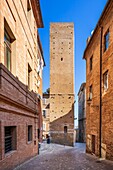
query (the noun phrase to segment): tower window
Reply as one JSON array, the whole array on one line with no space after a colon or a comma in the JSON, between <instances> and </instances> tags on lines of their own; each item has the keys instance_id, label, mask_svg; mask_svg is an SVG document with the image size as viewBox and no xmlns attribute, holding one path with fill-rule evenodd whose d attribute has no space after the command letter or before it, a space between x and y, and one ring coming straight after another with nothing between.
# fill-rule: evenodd
<instances>
[{"instance_id":1,"label":"tower window","mask_svg":"<svg viewBox=\"0 0 113 170\"><path fill-rule=\"evenodd\" d=\"M67 126L64 126L64 133L67 133Z\"/></svg>"}]
</instances>

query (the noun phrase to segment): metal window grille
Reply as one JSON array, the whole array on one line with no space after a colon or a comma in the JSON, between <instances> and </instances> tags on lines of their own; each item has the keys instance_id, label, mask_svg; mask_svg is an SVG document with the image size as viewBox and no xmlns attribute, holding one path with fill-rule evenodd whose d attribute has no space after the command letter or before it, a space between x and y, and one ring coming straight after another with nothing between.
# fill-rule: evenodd
<instances>
[{"instance_id":1,"label":"metal window grille","mask_svg":"<svg viewBox=\"0 0 113 170\"><path fill-rule=\"evenodd\" d=\"M5 142L5 153L9 152L15 149L16 149L16 127L14 126L7 126L7 128L6 126L4 130Z\"/></svg>"}]
</instances>

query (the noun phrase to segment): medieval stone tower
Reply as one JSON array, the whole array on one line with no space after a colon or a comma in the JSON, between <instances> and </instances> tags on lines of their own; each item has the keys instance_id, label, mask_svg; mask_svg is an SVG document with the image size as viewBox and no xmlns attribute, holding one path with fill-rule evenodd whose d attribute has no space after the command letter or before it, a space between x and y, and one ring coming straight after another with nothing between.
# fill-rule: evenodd
<instances>
[{"instance_id":1,"label":"medieval stone tower","mask_svg":"<svg viewBox=\"0 0 113 170\"><path fill-rule=\"evenodd\" d=\"M51 23L50 28L50 127L51 141L55 143L73 146L74 144L74 24L72 23Z\"/></svg>"}]
</instances>

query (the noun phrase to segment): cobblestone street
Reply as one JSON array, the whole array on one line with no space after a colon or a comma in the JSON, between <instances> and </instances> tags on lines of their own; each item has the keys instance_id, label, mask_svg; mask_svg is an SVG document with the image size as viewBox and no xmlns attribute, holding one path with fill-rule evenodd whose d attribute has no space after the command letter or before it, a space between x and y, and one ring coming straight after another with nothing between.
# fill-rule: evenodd
<instances>
[{"instance_id":1,"label":"cobblestone street","mask_svg":"<svg viewBox=\"0 0 113 170\"><path fill-rule=\"evenodd\" d=\"M15 170L113 170L113 163L110 161L102 160L104 161L99 161L95 156L91 155L85 153L85 144L82 144L76 143L75 147L64 146L55 144L50 144L42 143L41 146L40 150L40 154L28 161L22 165L16 168Z\"/></svg>"}]
</instances>

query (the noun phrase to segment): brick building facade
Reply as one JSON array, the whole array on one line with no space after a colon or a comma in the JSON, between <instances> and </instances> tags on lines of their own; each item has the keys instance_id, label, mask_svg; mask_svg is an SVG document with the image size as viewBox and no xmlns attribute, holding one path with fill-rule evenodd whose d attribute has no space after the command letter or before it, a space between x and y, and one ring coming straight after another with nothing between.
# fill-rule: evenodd
<instances>
[{"instance_id":1,"label":"brick building facade","mask_svg":"<svg viewBox=\"0 0 113 170\"><path fill-rule=\"evenodd\" d=\"M103 157L107 159L113 160L113 104L112 100L113 92L113 77L112 79L113 71L113 2L112 0L108 0L108 1L102 14L92 35L88 42L86 49L85 49L83 58L86 59L86 98L87 102L86 109L86 113L87 117L86 122L86 144L87 142L86 148L87 152L91 152L95 154L100 157Z\"/></svg>"},{"instance_id":2,"label":"brick building facade","mask_svg":"<svg viewBox=\"0 0 113 170\"><path fill-rule=\"evenodd\" d=\"M74 27L73 23L51 23L50 28L50 130L51 140L52 142L66 145L70 145L73 146L74 144Z\"/></svg>"},{"instance_id":3,"label":"brick building facade","mask_svg":"<svg viewBox=\"0 0 113 170\"><path fill-rule=\"evenodd\" d=\"M43 125L38 126L39 118L41 119L41 103L40 99L42 94L42 67L44 66L44 62L42 50L37 28L43 28L43 23L41 13L40 5L38 0L22 0L18 1L10 0L0 0L0 170L9 170L20 164L38 153L38 130Z\"/></svg>"},{"instance_id":4,"label":"brick building facade","mask_svg":"<svg viewBox=\"0 0 113 170\"><path fill-rule=\"evenodd\" d=\"M50 131L50 94L45 94L47 93L43 94L43 112L42 110L43 116L43 139L46 139L47 135L49 135Z\"/></svg>"},{"instance_id":5,"label":"brick building facade","mask_svg":"<svg viewBox=\"0 0 113 170\"><path fill-rule=\"evenodd\" d=\"M78 95L78 126L79 134L78 141L81 142L85 142L86 140L86 83L82 83L79 90Z\"/></svg>"}]
</instances>

